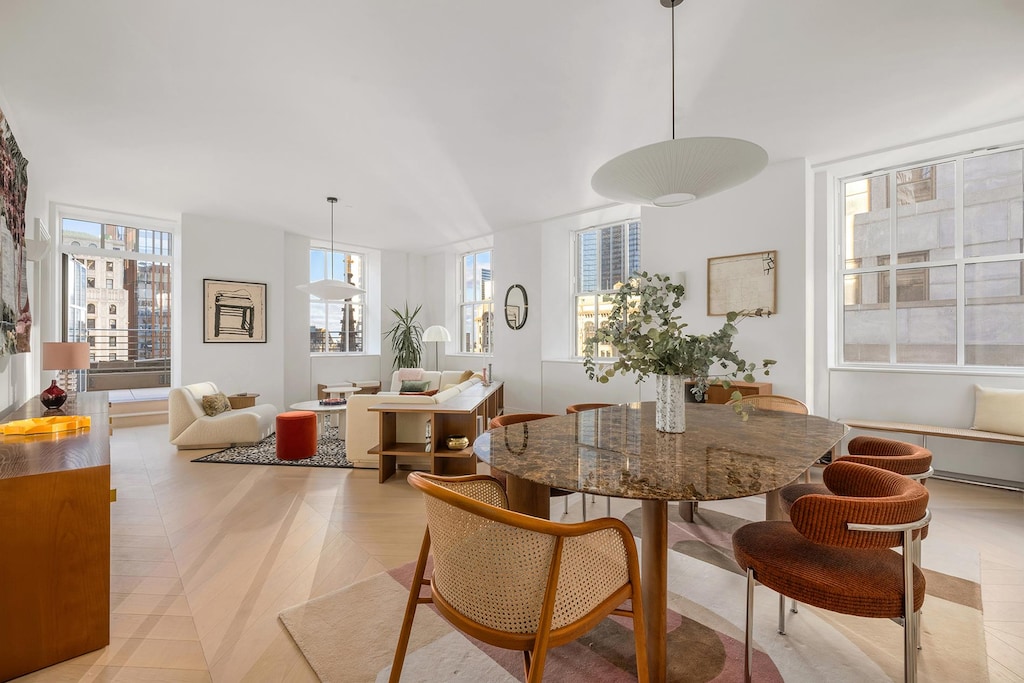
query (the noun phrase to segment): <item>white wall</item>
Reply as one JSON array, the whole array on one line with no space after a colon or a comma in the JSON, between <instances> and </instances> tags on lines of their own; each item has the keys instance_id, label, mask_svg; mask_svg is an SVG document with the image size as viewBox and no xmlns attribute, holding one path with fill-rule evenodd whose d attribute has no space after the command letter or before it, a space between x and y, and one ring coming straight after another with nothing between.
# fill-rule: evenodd
<instances>
[{"instance_id":1,"label":"white wall","mask_svg":"<svg viewBox=\"0 0 1024 683\"><path fill-rule=\"evenodd\" d=\"M251 392L260 393L259 403L270 403L281 409L285 406L283 361L285 354L285 283L284 272L285 234L280 230L258 225L237 223L186 213L181 219L181 292L180 307L182 314L178 344L181 350L181 384L212 380L225 393ZM267 343L203 343L203 308L202 291L204 278L267 283Z\"/></svg>"}]
</instances>

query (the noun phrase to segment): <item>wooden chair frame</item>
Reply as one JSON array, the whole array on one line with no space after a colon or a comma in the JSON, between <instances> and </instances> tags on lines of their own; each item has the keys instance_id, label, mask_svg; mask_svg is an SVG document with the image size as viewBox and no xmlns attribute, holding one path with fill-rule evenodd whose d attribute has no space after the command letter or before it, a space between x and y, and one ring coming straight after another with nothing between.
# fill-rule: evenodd
<instances>
[{"instance_id":1,"label":"wooden chair frame","mask_svg":"<svg viewBox=\"0 0 1024 683\"><path fill-rule=\"evenodd\" d=\"M526 680L530 683L539 683L542 679L548 649L573 641L593 628L610 614L630 617L633 623L638 678L642 683L649 680L647 652L638 558L632 533L621 520L605 518L574 524L562 524L525 515L485 503L458 492L459 485L491 481L504 498L500 483L488 475L469 475L458 477L443 477L416 472L409 474L409 483L426 495L488 520L555 538L539 620L537 633L514 633L501 631L473 621L458 611L438 592L431 579L425 577L427 561L431 548L430 527L425 531L412 582L390 676L391 683L399 682L417 605L432 604L447 621L464 633L494 646L523 651ZM628 581L582 618L559 628L551 629L564 543L566 538L582 536L609 529L620 534L626 554ZM430 596L421 597L421 589L430 586ZM619 607L627 600L631 601L630 610Z\"/></svg>"}]
</instances>

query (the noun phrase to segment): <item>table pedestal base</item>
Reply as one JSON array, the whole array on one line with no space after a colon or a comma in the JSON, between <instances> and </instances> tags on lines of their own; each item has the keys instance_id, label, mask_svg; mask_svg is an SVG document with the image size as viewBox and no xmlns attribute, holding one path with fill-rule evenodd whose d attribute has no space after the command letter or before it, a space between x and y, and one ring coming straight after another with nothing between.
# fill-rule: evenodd
<instances>
[{"instance_id":1,"label":"table pedestal base","mask_svg":"<svg viewBox=\"0 0 1024 683\"><path fill-rule=\"evenodd\" d=\"M648 658L651 683L664 683L667 679L667 612L668 502L659 500L643 500L642 505L642 546L641 573L643 605L648 642Z\"/></svg>"}]
</instances>

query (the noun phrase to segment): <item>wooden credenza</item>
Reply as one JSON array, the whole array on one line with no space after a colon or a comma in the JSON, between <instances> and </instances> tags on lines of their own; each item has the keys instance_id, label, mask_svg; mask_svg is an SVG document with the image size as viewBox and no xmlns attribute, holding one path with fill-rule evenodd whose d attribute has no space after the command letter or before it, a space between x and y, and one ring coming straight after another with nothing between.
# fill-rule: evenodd
<instances>
[{"instance_id":1,"label":"wooden credenza","mask_svg":"<svg viewBox=\"0 0 1024 683\"><path fill-rule=\"evenodd\" d=\"M751 395L772 393L772 384L767 382L756 382L752 383L733 381L730 387L726 388L721 385L714 384L709 386L704 402L714 404L724 404L731 400L733 392L737 391L744 396ZM687 380L685 400L691 402L696 401L690 390L694 383Z\"/></svg>"},{"instance_id":2,"label":"wooden credenza","mask_svg":"<svg viewBox=\"0 0 1024 683\"><path fill-rule=\"evenodd\" d=\"M109 645L110 583L110 463L108 401L106 392L79 393L74 408L64 414L90 415L92 425L88 430L36 436L0 436L0 639L0 680L4 681ZM1 422L43 416L44 407L34 398L22 406L1 416Z\"/></svg>"}]
</instances>

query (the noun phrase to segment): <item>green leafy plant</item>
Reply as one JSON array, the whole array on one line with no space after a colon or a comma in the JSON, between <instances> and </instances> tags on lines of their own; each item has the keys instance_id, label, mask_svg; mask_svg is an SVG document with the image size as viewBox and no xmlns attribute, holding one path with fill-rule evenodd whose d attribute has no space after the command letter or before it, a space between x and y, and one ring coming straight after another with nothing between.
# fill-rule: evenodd
<instances>
[{"instance_id":1,"label":"green leafy plant","mask_svg":"<svg viewBox=\"0 0 1024 683\"><path fill-rule=\"evenodd\" d=\"M687 326L679 314L685 292L684 285L673 283L667 275L639 272L617 287L607 319L586 342L584 368L590 378L605 383L617 373L623 374L636 373L638 383L651 375L681 375L694 381L692 392L701 400L710 383L720 383L726 387L730 387L730 378L754 382L754 372L760 370L767 376L776 361L765 358L760 364L746 361L733 348L733 340L738 331L735 324L749 317L767 317L769 312L759 309L728 313L721 329L709 334L688 334L683 331ZM594 351L603 348L612 350L616 355L612 358L594 357ZM715 365L719 371L711 372Z\"/></svg>"},{"instance_id":2,"label":"green leafy plant","mask_svg":"<svg viewBox=\"0 0 1024 683\"><path fill-rule=\"evenodd\" d=\"M415 319L422 307L418 305L415 310L410 313L407 303L403 312L394 308L390 309L397 319L394 323L383 335L391 341L391 347L394 354L393 368L414 368L419 367L422 353L422 327Z\"/></svg>"}]
</instances>

